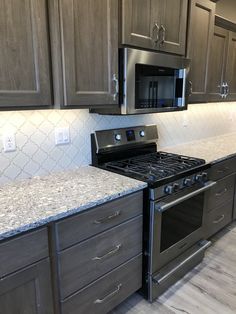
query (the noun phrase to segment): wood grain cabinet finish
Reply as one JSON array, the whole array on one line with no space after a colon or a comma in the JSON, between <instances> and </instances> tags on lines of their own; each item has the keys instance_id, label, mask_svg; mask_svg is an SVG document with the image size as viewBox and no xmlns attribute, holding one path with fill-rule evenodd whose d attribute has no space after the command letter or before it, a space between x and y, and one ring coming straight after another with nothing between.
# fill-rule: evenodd
<instances>
[{"instance_id":1,"label":"wood grain cabinet finish","mask_svg":"<svg viewBox=\"0 0 236 314\"><path fill-rule=\"evenodd\" d=\"M223 83L225 82L225 75L226 63L228 51L228 31L221 27L215 26L213 38L211 44L210 57L209 61L209 65L208 88L207 86L208 92L208 101L226 101L223 97L224 91Z\"/></svg>"},{"instance_id":2,"label":"wood grain cabinet finish","mask_svg":"<svg viewBox=\"0 0 236 314\"><path fill-rule=\"evenodd\" d=\"M104 231L143 213L143 193L144 192L140 191L135 193L101 205L72 217L66 219L56 223L57 239L57 250L59 251L71 246L88 238Z\"/></svg>"},{"instance_id":3,"label":"wood grain cabinet finish","mask_svg":"<svg viewBox=\"0 0 236 314\"><path fill-rule=\"evenodd\" d=\"M191 59L191 65L189 75L189 79L192 85L191 89L191 94L189 98L189 103L202 102L206 102L208 98L207 90L208 68L211 44L213 37L214 26L215 18L215 4L208 0L191 0L189 8L189 17L188 38L187 57Z\"/></svg>"},{"instance_id":4,"label":"wood grain cabinet finish","mask_svg":"<svg viewBox=\"0 0 236 314\"><path fill-rule=\"evenodd\" d=\"M61 298L63 299L82 288L116 267L136 256L142 252L142 216L139 216L131 220L91 238L61 252L58 256L60 281L61 287Z\"/></svg>"},{"instance_id":5,"label":"wood grain cabinet finish","mask_svg":"<svg viewBox=\"0 0 236 314\"><path fill-rule=\"evenodd\" d=\"M228 91L228 95L226 99L226 100L235 101L236 99L236 74L235 76L236 70L236 32L230 31L229 34L228 56L227 58L226 67L225 81L227 84L229 89Z\"/></svg>"},{"instance_id":6,"label":"wood grain cabinet finish","mask_svg":"<svg viewBox=\"0 0 236 314\"><path fill-rule=\"evenodd\" d=\"M49 258L44 260L20 271L3 278L0 281L0 313L4 314L54 314L53 308L51 287L50 274L50 267ZM15 260L17 255L15 251Z\"/></svg>"},{"instance_id":7,"label":"wood grain cabinet finish","mask_svg":"<svg viewBox=\"0 0 236 314\"><path fill-rule=\"evenodd\" d=\"M0 109L7 108L20 107L24 108L31 107L48 107L52 105L52 96L50 70L49 43L48 33L47 4L47 0L24 0L16 1L2 0L0 3L0 92Z\"/></svg>"},{"instance_id":8,"label":"wood grain cabinet finish","mask_svg":"<svg viewBox=\"0 0 236 314\"><path fill-rule=\"evenodd\" d=\"M103 314L107 313L133 293L142 287L142 256L139 255L106 275L95 282L65 300L61 302L62 314L85 314L83 313Z\"/></svg>"},{"instance_id":9,"label":"wood grain cabinet finish","mask_svg":"<svg viewBox=\"0 0 236 314\"><path fill-rule=\"evenodd\" d=\"M178 0L174 1L170 0L122 0L122 39L121 43L124 45L135 46L141 48L145 48L184 55L185 53L186 32L187 26L187 10L188 0Z\"/></svg>"},{"instance_id":10,"label":"wood grain cabinet finish","mask_svg":"<svg viewBox=\"0 0 236 314\"><path fill-rule=\"evenodd\" d=\"M61 88L64 90L64 98L62 107L84 107L94 105L118 105L118 87L117 83L118 73L118 0L101 0L97 1L91 0L58 0L60 13L60 34L62 54L62 70L63 80ZM60 93L60 88L56 91Z\"/></svg>"},{"instance_id":11,"label":"wood grain cabinet finish","mask_svg":"<svg viewBox=\"0 0 236 314\"><path fill-rule=\"evenodd\" d=\"M48 245L48 240L47 229L43 228L33 232L27 233L23 235L17 237L0 243L0 279L9 274L22 268L38 261L49 256Z\"/></svg>"}]
</instances>

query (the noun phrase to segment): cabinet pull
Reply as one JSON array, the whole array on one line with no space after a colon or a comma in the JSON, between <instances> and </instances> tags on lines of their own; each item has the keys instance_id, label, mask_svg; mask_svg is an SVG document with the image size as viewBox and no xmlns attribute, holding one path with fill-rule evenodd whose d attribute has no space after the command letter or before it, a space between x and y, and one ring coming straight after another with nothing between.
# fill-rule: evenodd
<instances>
[{"instance_id":1,"label":"cabinet pull","mask_svg":"<svg viewBox=\"0 0 236 314\"><path fill-rule=\"evenodd\" d=\"M191 96L193 92L193 84L191 80L189 80L189 96Z\"/></svg>"},{"instance_id":2,"label":"cabinet pull","mask_svg":"<svg viewBox=\"0 0 236 314\"><path fill-rule=\"evenodd\" d=\"M159 40L159 36L160 28L158 24L157 23L157 22L154 23L153 32L153 40L155 43L156 44L157 44ZM155 37L155 29L156 31L156 40Z\"/></svg>"},{"instance_id":3,"label":"cabinet pull","mask_svg":"<svg viewBox=\"0 0 236 314\"><path fill-rule=\"evenodd\" d=\"M227 82L225 84L225 91L224 98L228 98L227 97L229 93L229 86Z\"/></svg>"},{"instance_id":4,"label":"cabinet pull","mask_svg":"<svg viewBox=\"0 0 236 314\"><path fill-rule=\"evenodd\" d=\"M162 45L164 45L165 41L166 33L166 29L163 24L162 26L161 24L160 29L160 33L162 30L162 39L160 43Z\"/></svg>"},{"instance_id":5,"label":"cabinet pull","mask_svg":"<svg viewBox=\"0 0 236 314\"><path fill-rule=\"evenodd\" d=\"M115 254L121 249L122 245L120 244L118 244L115 248L104 255L99 257L100 256L97 256L91 259L94 260L102 260L107 258Z\"/></svg>"},{"instance_id":6,"label":"cabinet pull","mask_svg":"<svg viewBox=\"0 0 236 314\"><path fill-rule=\"evenodd\" d=\"M229 189L225 188L221 191L216 193L215 196L219 197L220 196L227 192L228 190Z\"/></svg>"},{"instance_id":7,"label":"cabinet pull","mask_svg":"<svg viewBox=\"0 0 236 314\"><path fill-rule=\"evenodd\" d=\"M102 299L98 299L94 301L94 304L100 304L105 302L109 299L117 294L121 290L122 284L120 284L122 283L118 284L117 288L109 294Z\"/></svg>"},{"instance_id":8,"label":"cabinet pull","mask_svg":"<svg viewBox=\"0 0 236 314\"><path fill-rule=\"evenodd\" d=\"M108 222L113 219L121 215L121 211L119 210L117 211L113 214L110 215L106 217L104 217L94 221L93 223L96 224L100 224Z\"/></svg>"},{"instance_id":9,"label":"cabinet pull","mask_svg":"<svg viewBox=\"0 0 236 314\"><path fill-rule=\"evenodd\" d=\"M216 220L213 221L214 224L217 224L224 220L225 216L224 213L221 217L220 215L220 218Z\"/></svg>"},{"instance_id":10,"label":"cabinet pull","mask_svg":"<svg viewBox=\"0 0 236 314\"><path fill-rule=\"evenodd\" d=\"M113 95L113 99L115 102L119 93L119 81L115 73L114 75L113 73L112 80L115 84L115 93Z\"/></svg>"},{"instance_id":11,"label":"cabinet pull","mask_svg":"<svg viewBox=\"0 0 236 314\"><path fill-rule=\"evenodd\" d=\"M224 82L220 85L218 85L219 90L220 88L220 93L218 94L222 97L220 98L224 98L225 94L225 86Z\"/></svg>"}]
</instances>

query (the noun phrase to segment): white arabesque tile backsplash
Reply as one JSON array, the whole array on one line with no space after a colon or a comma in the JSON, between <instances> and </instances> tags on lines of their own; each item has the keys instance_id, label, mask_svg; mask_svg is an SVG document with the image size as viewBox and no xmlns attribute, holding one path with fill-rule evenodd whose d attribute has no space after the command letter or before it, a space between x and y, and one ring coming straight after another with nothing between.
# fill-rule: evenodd
<instances>
[{"instance_id":1,"label":"white arabesque tile backsplash","mask_svg":"<svg viewBox=\"0 0 236 314\"><path fill-rule=\"evenodd\" d=\"M17 150L14 152L3 153L2 141L0 141L0 184L18 179L47 174L58 171L74 168L83 165L87 165L91 162L90 141L90 133L96 130L131 126L147 124L157 124L159 132L159 149L169 146L200 139L230 133L236 131L236 102L229 103L217 103L199 104L189 105L188 111L132 116L103 116L95 114L89 114L88 110L42 110L22 111L0 112L0 136L5 133L9 132L13 132L16 137ZM66 127L69 126L71 139L70 144L59 146L55 146L55 141L54 130L58 127Z\"/></svg>"}]
</instances>

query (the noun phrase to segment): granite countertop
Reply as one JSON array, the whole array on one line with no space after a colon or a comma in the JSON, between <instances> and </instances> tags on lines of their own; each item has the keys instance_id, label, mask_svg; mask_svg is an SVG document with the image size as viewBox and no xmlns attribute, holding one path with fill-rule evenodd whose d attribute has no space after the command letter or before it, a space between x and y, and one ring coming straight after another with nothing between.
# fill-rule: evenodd
<instances>
[{"instance_id":1,"label":"granite countertop","mask_svg":"<svg viewBox=\"0 0 236 314\"><path fill-rule=\"evenodd\" d=\"M236 132L228 134L219 136L191 142L174 146L163 147L162 150L168 152L185 155L200 158L205 159L207 163L217 162L221 160L229 157L236 154Z\"/></svg>"},{"instance_id":2,"label":"granite countertop","mask_svg":"<svg viewBox=\"0 0 236 314\"><path fill-rule=\"evenodd\" d=\"M48 223L95 206L142 189L146 187L146 183L113 173L93 167L88 166L71 171L67 171L55 174L20 181L16 183L0 186L0 240L37 227L44 225Z\"/></svg>"}]
</instances>

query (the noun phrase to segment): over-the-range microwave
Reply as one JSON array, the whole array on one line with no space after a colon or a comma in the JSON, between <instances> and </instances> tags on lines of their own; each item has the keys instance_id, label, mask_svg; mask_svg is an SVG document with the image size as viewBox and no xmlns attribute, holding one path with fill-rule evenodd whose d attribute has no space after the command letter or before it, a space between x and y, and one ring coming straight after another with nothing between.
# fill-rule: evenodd
<instances>
[{"instance_id":1,"label":"over-the-range microwave","mask_svg":"<svg viewBox=\"0 0 236 314\"><path fill-rule=\"evenodd\" d=\"M152 113L182 110L187 109L188 98L189 94L189 84L187 79L190 65L190 60L180 56L166 54L129 48L121 48L119 51L119 106L108 106L99 108L91 109L90 112L94 112L102 114L116 114L120 115Z\"/></svg>"}]
</instances>

